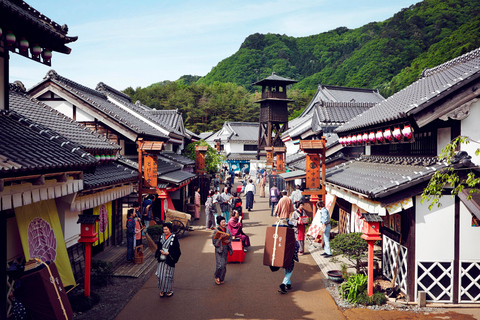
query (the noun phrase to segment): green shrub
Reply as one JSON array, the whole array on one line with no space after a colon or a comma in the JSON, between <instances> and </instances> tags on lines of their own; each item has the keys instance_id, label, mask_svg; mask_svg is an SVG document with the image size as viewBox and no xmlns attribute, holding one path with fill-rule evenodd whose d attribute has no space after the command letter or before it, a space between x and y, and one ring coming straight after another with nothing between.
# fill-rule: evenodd
<instances>
[{"instance_id":1,"label":"green shrub","mask_svg":"<svg viewBox=\"0 0 480 320\"><path fill-rule=\"evenodd\" d=\"M338 224L338 222L336 220L332 219L330 221L331 227L332 229L336 227Z\"/></svg>"},{"instance_id":2,"label":"green shrub","mask_svg":"<svg viewBox=\"0 0 480 320\"><path fill-rule=\"evenodd\" d=\"M373 305L381 305L385 304L387 299L386 298L385 294L378 292L374 293L371 297L369 297L366 291L361 293L357 296L357 303L360 304L368 306Z\"/></svg>"},{"instance_id":3,"label":"green shrub","mask_svg":"<svg viewBox=\"0 0 480 320\"><path fill-rule=\"evenodd\" d=\"M362 274L355 274L348 277L348 279L344 283L339 286L339 290L342 298L352 303L357 303L358 295L366 290L367 284L367 276Z\"/></svg>"},{"instance_id":4,"label":"green shrub","mask_svg":"<svg viewBox=\"0 0 480 320\"><path fill-rule=\"evenodd\" d=\"M362 265L361 260L367 256L368 246L367 242L361 238L362 233L350 233L344 234L342 233L335 236L335 237L331 242L332 255L340 255L340 254L354 264L357 273L361 273L363 268Z\"/></svg>"},{"instance_id":5,"label":"green shrub","mask_svg":"<svg viewBox=\"0 0 480 320\"><path fill-rule=\"evenodd\" d=\"M103 287L111 283L113 275L114 268L113 263L100 260L92 259L91 266L91 282L92 286L97 287Z\"/></svg>"}]
</instances>

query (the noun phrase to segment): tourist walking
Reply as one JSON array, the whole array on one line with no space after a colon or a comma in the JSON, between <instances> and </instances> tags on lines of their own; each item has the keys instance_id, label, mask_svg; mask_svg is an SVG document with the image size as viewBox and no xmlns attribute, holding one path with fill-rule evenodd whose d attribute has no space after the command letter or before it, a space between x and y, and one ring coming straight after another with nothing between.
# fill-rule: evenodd
<instances>
[{"instance_id":1,"label":"tourist walking","mask_svg":"<svg viewBox=\"0 0 480 320\"><path fill-rule=\"evenodd\" d=\"M291 193L290 198L291 199L295 209L297 209L300 202L303 203L304 203L304 197L302 194L301 188L300 185L296 185L296 189Z\"/></svg>"},{"instance_id":2,"label":"tourist walking","mask_svg":"<svg viewBox=\"0 0 480 320\"><path fill-rule=\"evenodd\" d=\"M287 219L294 210L294 208L291 199L287 196L287 192L286 190L282 190L282 197L279 201L275 209L275 215L280 219Z\"/></svg>"},{"instance_id":3,"label":"tourist walking","mask_svg":"<svg viewBox=\"0 0 480 320\"><path fill-rule=\"evenodd\" d=\"M227 224L225 218L221 216L217 216L217 223L218 227L213 233L212 237L212 241L215 248L216 267L214 275L216 284L219 285L224 283L226 272L227 262L229 252L232 256L233 250L231 246L231 234L227 227L226 228ZM218 236L215 235L219 232Z\"/></svg>"},{"instance_id":4,"label":"tourist walking","mask_svg":"<svg viewBox=\"0 0 480 320\"><path fill-rule=\"evenodd\" d=\"M213 196L216 192L214 190L210 190L208 194L207 201L206 199L205 206L206 227L207 230L214 229L214 216L216 211L215 207L213 203Z\"/></svg>"},{"instance_id":5,"label":"tourist walking","mask_svg":"<svg viewBox=\"0 0 480 320\"><path fill-rule=\"evenodd\" d=\"M200 218L200 213L201 205L200 201L201 201L200 191L200 187L197 187L195 190L194 200L195 206L195 220L199 220Z\"/></svg>"},{"instance_id":6,"label":"tourist walking","mask_svg":"<svg viewBox=\"0 0 480 320\"><path fill-rule=\"evenodd\" d=\"M250 179L246 187L245 186L246 202L246 208L248 211L252 211L250 210L253 209L254 198L255 190L255 186L253 183L252 179Z\"/></svg>"},{"instance_id":7,"label":"tourist walking","mask_svg":"<svg viewBox=\"0 0 480 320\"><path fill-rule=\"evenodd\" d=\"M135 234L135 222L133 218L134 216L134 209L129 209L127 213L126 231L127 245L127 261L132 262L134 258Z\"/></svg>"},{"instance_id":8,"label":"tourist walking","mask_svg":"<svg viewBox=\"0 0 480 320\"><path fill-rule=\"evenodd\" d=\"M242 218L237 210L233 210L232 212L232 216L229 221L228 224L228 228L231 233L233 237L241 239L244 250L245 251L247 251L247 249L250 245L250 241L248 235L246 235L243 231L243 229Z\"/></svg>"},{"instance_id":9,"label":"tourist walking","mask_svg":"<svg viewBox=\"0 0 480 320\"><path fill-rule=\"evenodd\" d=\"M272 187L269 191L270 195L271 211L271 216L274 216L275 208L280 198L280 192L276 186L275 182Z\"/></svg>"},{"instance_id":10,"label":"tourist walking","mask_svg":"<svg viewBox=\"0 0 480 320\"><path fill-rule=\"evenodd\" d=\"M304 208L304 204L300 202L297 207L293 212L290 217L289 222L293 226L295 233L295 237L299 246L298 251L298 255L303 255L304 251L305 230L305 226L308 222L308 217L305 213Z\"/></svg>"},{"instance_id":11,"label":"tourist walking","mask_svg":"<svg viewBox=\"0 0 480 320\"><path fill-rule=\"evenodd\" d=\"M156 273L155 273L158 278L158 287L160 291L159 296L162 297L171 297L173 294L173 287L175 266L179 259L181 252L179 242L175 235L171 233L173 227L171 223L167 223L163 225L163 233L158 242L158 248L155 255L158 261L158 265Z\"/></svg>"},{"instance_id":12,"label":"tourist walking","mask_svg":"<svg viewBox=\"0 0 480 320\"><path fill-rule=\"evenodd\" d=\"M324 253L320 254L326 258L330 258L332 256L329 242L330 236L331 227L330 220L330 216L328 211L325 207L325 203L321 200L319 201L318 201L316 205L317 209L317 213L315 214L320 214L321 231L323 232Z\"/></svg>"},{"instance_id":13,"label":"tourist walking","mask_svg":"<svg viewBox=\"0 0 480 320\"><path fill-rule=\"evenodd\" d=\"M265 185L266 187L265 179L262 174L260 177L259 187L260 191L260 198L265 198Z\"/></svg>"},{"instance_id":14,"label":"tourist walking","mask_svg":"<svg viewBox=\"0 0 480 320\"><path fill-rule=\"evenodd\" d=\"M218 190L214 190L214 193L212 197L212 202L215 209L214 216L213 220L216 225L216 220L217 216L222 214L220 202L221 200L221 195L219 191Z\"/></svg>"},{"instance_id":15,"label":"tourist walking","mask_svg":"<svg viewBox=\"0 0 480 320\"><path fill-rule=\"evenodd\" d=\"M291 290L292 287L291 282L291 275L292 277L295 261L299 261L297 253L298 251L299 246L298 241L295 246L294 255L291 263L289 267L288 268L284 268L284 278L280 286L279 285L280 289L277 291L281 293L281 294L285 294L288 293L287 290Z\"/></svg>"},{"instance_id":16,"label":"tourist walking","mask_svg":"<svg viewBox=\"0 0 480 320\"><path fill-rule=\"evenodd\" d=\"M231 187L225 187L223 193L219 196L218 200L220 204L222 215L225 219L229 219L229 216L231 203L230 201L234 198L231 194Z\"/></svg>"}]
</instances>

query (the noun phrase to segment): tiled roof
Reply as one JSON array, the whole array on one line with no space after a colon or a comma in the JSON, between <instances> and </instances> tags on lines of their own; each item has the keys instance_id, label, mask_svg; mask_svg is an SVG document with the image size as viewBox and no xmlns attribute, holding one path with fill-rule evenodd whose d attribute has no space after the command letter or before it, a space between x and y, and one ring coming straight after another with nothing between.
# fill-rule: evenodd
<instances>
[{"instance_id":1,"label":"tiled roof","mask_svg":"<svg viewBox=\"0 0 480 320\"><path fill-rule=\"evenodd\" d=\"M158 175L160 175L168 173L174 171L181 170L182 168L180 165L161 159L161 157L158 157L157 160L157 169Z\"/></svg>"},{"instance_id":2,"label":"tiled roof","mask_svg":"<svg viewBox=\"0 0 480 320\"><path fill-rule=\"evenodd\" d=\"M96 90L102 92L103 92L106 94L110 94L115 96L119 99L121 99L125 101L130 103L132 102L130 96L120 91L119 91L112 87L102 82L101 82L97 84Z\"/></svg>"},{"instance_id":3,"label":"tiled roof","mask_svg":"<svg viewBox=\"0 0 480 320\"><path fill-rule=\"evenodd\" d=\"M470 52L431 69L426 69L422 74L421 78L414 83L400 91L338 128L336 132L344 132L363 128L380 124L389 121L396 121L404 119L438 100L439 98L450 94L463 85L479 77L480 75L480 47Z\"/></svg>"},{"instance_id":4,"label":"tiled roof","mask_svg":"<svg viewBox=\"0 0 480 320\"><path fill-rule=\"evenodd\" d=\"M159 175L158 179L161 180L176 184L180 184L189 180L193 179L196 175L182 170L176 170L178 171L174 171Z\"/></svg>"},{"instance_id":5,"label":"tiled roof","mask_svg":"<svg viewBox=\"0 0 480 320\"><path fill-rule=\"evenodd\" d=\"M176 128L179 126L179 122L183 123L183 119L182 114L177 110L179 109L171 110L162 110L152 109L148 112L160 123L162 123L166 125L171 128ZM138 100L137 102L137 106L139 104Z\"/></svg>"},{"instance_id":6,"label":"tiled roof","mask_svg":"<svg viewBox=\"0 0 480 320\"><path fill-rule=\"evenodd\" d=\"M82 150L80 145L70 141L56 132L44 126L37 124L31 120L12 110L8 112L4 111L0 112L0 177L18 176L20 174L31 174L35 172L58 172L72 170L85 170L90 168L96 164L97 160L88 153Z\"/></svg>"},{"instance_id":7,"label":"tiled roof","mask_svg":"<svg viewBox=\"0 0 480 320\"><path fill-rule=\"evenodd\" d=\"M243 153L231 153L226 156L227 161L228 160L255 160L257 159L256 156L258 154L254 153L249 154Z\"/></svg>"},{"instance_id":8,"label":"tiled roof","mask_svg":"<svg viewBox=\"0 0 480 320\"><path fill-rule=\"evenodd\" d=\"M121 149L120 146L71 119L45 104L37 100L32 98L25 94L21 87L15 84L10 84L10 92L9 99L10 109L15 111L24 116L34 120L35 122L44 126L56 132L71 141L81 145L83 149L91 153L95 151L113 153Z\"/></svg>"},{"instance_id":9,"label":"tiled roof","mask_svg":"<svg viewBox=\"0 0 480 320\"><path fill-rule=\"evenodd\" d=\"M96 109L112 120L119 123L128 128L137 134L144 135L161 139L165 139L168 137L158 130L147 124L131 113L126 111L122 108L108 101L107 96L101 92L91 89L59 75L54 70L50 70L44 79L39 85L45 82L51 81L84 101L88 104Z\"/></svg>"},{"instance_id":10,"label":"tiled roof","mask_svg":"<svg viewBox=\"0 0 480 320\"><path fill-rule=\"evenodd\" d=\"M334 86L325 85L319 84L317 91L314 96L300 116L301 117L305 116L313 112L314 108L317 103L324 102L345 102L368 103L379 103L385 99L379 94L378 90L370 89L355 88Z\"/></svg>"},{"instance_id":11,"label":"tiled roof","mask_svg":"<svg viewBox=\"0 0 480 320\"><path fill-rule=\"evenodd\" d=\"M129 96L109 86L102 82L101 82L96 86L96 91L101 92L107 96L113 104L119 104L124 107L123 109L137 117L138 121L145 122L149 120L155 124L163 129L165 135L172 132L181 135L183 134L176 129L177 123L172 124L164 119L157 117L152 114L153 109L150 108L142 104L138 101L134 104L131 101ZM179 115L180 121L183 121L181 115Z\"/></svg>"},{"instance_id":12,"label":"tiled roof","mask_svg":"<svg viewBox=\"0 0 480 320\"><path fill-rule=\"evenodd\" d=\"M84 189L91 189L106 186L131 182L136 182L138 179L138 171L131 169L117 163L111 162L113 163L107 163L101 164L97 166L94 173L84 173Z\"/></svg>"},{"instance_id":13,"label":"tiled roof","mask_svg":"<svg viewBox=\"0 0 480 320\"><path fill-rule=\"evenodd\" d=\"M202 140L206 140L215 133L213 132L205 132L201 133L198 135Z\"/></svg>"},{"instance_id":14,"label":"tiled roof","mask_svg":"<svg viewBox=\"0 0 480 320\"><path fill-rule=\"evenodd\" d=\"M320 103L315 106L314 111L318 120L322 123L331 123L342 124L350 120L369 109L373 107L377 103L353 102L323 102L325 103Z\"/></svg>"},{"instance_id":15,"label":"tiled roof","mask_svg":"<svg viewBox=\"0 0 480 320\"><path fill-rule=\"evenodd\" d=\"M195 165L195 161L182 155L174 153L166 152L162 152L160 155L160 156L176 162L183 165Z\"/></svg>"},{"instance_id":16,"label":"tiled roof","mask_svg":"<svg viewBox=\"0 0 480 320\"><path fill-rule=\"evenodd\" d=\"M67 25L60 25L44 15L23 1L5 0L0 0L0 20L2 23L3 33L7 32L11 26L7 24L14 20L16 24L16 29L26 25L27 26L23 32L27 34L24 34L30 42L36 41L40 46L49 48L49 49L67 54L72 50L64 45L64 44L76 41L78 37L67 36L68 30ZM10 30L14 32L19 30Z\"/></svg>"},{"instance_id":17,"label":"tiled roof","mask_svg":"<svg viewBox=\"0 0 480 320\"><path fill-rule=\"evenodd\" d=\"M289 85L287 84L292 84L297 82L297 81L290 79L278 76L274 71L272 74L272 75L266 78L252 84L252 86L261 85L267 84L273 82L279 82Z\"/></svg>"},{"instance_id":18,"label":"tiled roof","mask_svg":"<svg viewBox=\"0 0 480 320\"><path fill-rule=\"evenodd\" d=\"M326 182L366 195L371 199L380 198L386 196L430 179L435 171L446 166L444 163L437 162L437 159L433 157L400 157L378 156L363 156L354 161L350 161L338 166L326 170Z\"/></svg>"},{"instance_id":19,"label":"tiled roof","mask_svg":"<svg viewBox=\"0 0 480 320\"><path fill-rule=\"evenodd\" d=\"M220 130L216 132L206 139L206 141L213 141L217 139L221 139L223 143L230 141L258 141L259 123L249 122L225 122L223 126Z\"/></svg>"}]
</instances>

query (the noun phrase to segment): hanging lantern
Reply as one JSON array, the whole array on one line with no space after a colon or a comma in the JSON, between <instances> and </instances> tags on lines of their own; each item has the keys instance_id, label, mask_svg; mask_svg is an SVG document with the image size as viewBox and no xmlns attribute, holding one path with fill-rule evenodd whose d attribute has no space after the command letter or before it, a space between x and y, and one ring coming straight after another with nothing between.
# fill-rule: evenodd
<instances>
[{"instance_id":1,"label":"hanging lantern","mask_svg":"<svg viewBox=\"0 0 480 320\"><path fill-rule=\"evenodd\" d=\"M370 132L369 137L369 141L372 143L376 142L375 141L375 134L372 130L372 132Z\"/></svg>"},{"instance_id":2,"label":"hanging lantern","mask_svg":"<svg viewBox=\"0 0 480 320\"><path fill-rule=\"evenodd\" d=\"M379 142L383 142L384 139L383 134L381 130L379 130L378 132L377 130L376 136L376 140Z\"/></svg>"},{"instance_id":3,"label":"hanging lantern","mask_svg":"<svg viewBox=\"0 0 480 320\"><path fill-rule=\"evenodd\" d=\"M352 141L352 137L350 136L348 136L347 139L346 143L347 141L347 145L351 145Z\"/></svg>"},{"instance_id":4,"label":"hanging lantern","mask_svg":"<svg viewBox=\"0 0 480 320\"><path fill-rule=\"evenodd\" d=\"M357 136L355 135L353 135L351 139L352 143L352 145L355 145L357 142Z\"/></svg>"},{"instance_id":5,"label":"hanging lantern","mask_svg":"<svg viewBox=\"0 0 480 320\"><path fill-rule=\"evenodd\" d=\"M357 143L359 144L363 143L362 135L360 134L358 134L357 137Z\"/></svg>"},{"instance_id":6,"label":"hanging lantern","mask_svg":"<svg viewBox=\"0 0 480 320\"><path fill-rule=\"evenodd\" d=\"M33 55L33 56L38 58L42 52L42 48L37 44L36 44L32 46L30 50L32 55Z\"/></svg>"},{"instance_id":7,"label":"hanging lantern","mask_svg":"<svg viewBox=\"0 0 480 320\"><path fill-rule=\"evenodd\" d=\"M366 143L369 141L368 136L367 132L366 134L365 132L362 137L363 138L363 142Z\"/></svg>"},{"instance_id":8,"label":"hanging lantern","mask_svg":"<svg viewBox=\"0 0 480 320\"><path fill-rule=\"evenodd\" d=\"M340 137L339 140L339 142L343 147L344 143L344 137Z\"/></svg>"},{"instance_id":9,"label":"hanging lantern","mask_svg":"<svg viewBox=\"0 0 480 320\"><path fill-rule=\"evenodd\" d=\"M42 57L44 61L49 62L51 60L52 56L52 51L48 49L44 49L42 53Z\"/></svg>"},{"instance_id":10,"label":"hanging lantern","mask_svg":"<svg viewBox=\"0 0 480 320\"><path fill-rule=\"evenodd\" d=\"M27 51L29 47L29 42L24 38L22 38L19 43L19 47L21 51Z\"/></svg>"},{"instance_id":11,"label":"hanging lantern","mask_svg":"<svg viewBox=\"0 0 480 320\"><path fill-rule=\"evenodd\" d=\"M100 159L100 155L95 155L95 159L98 161L102 160Z\"/></svg>"},{"instance_id":12,"label":"hanging lantern","mask_svg":"<svg viewBox=\"0 0 480 320\"><path fill-rule=\"evenodd\" d=\"M409 125L405 125L403 129L402 128L402 132L403 136L407 139L411 139L412 138L413 132L410 126Z\"/></svg>"},{"instance_id":13,"label":"hanging lantern","mask_svg":"<svg viewBox=\"0 0 480 320\"><path fill-rule=\"evenodd\" d=\"M396 127L393 132L393 136L396 140L400 140L401 138L401 132L399 127Z\"/></svg>"},{"instance_id":14,"label":"hanging lantern","mask_svg":"<svg viewBox=\"0 0 480 320\"><path fill-rule=\"evenodd\" d=\"M391 141L393 139L391 130L390 129L386 129L383 134L384 137L386 141Z\"/></svg>"},{"instance_id":15,"label":"hanging lantern","mask_svg":"<svg viewBox=\"0 0 480 320\"><path fill-rule=\"evenodd\" d=\"M6 34L5 40L6 40L7 45L13 46L15 44L16 40L16 36L10 31Z\"/></svg>"},{"instance_id":16,"label":"hanging lantern","mask_svg":"<svg viewBox=\"0 0 480 320\"><path fill-rule=\"evenodd\" d=\"M105 155L101 155L100 158L101 161L105 161L106 157L105 159Z\"/></svg>"}]
</instances>

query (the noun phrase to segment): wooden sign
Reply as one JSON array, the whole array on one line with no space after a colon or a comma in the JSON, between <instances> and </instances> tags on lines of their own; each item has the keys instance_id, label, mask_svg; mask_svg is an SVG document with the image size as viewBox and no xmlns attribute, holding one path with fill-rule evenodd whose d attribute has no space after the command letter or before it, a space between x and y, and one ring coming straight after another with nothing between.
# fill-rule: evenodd
<instances>
[{"instance_id":1,"label":"wooden sign","mask_svg":"<svg viewBox=\"0 0 480 320\"><path fill-rule=\"evenodd\" d=\"M271 147L267 147L265 148L266 154L266 161L267 165L272 165L273 163L273 148Z\"/></svg>"},{"instance_id":2,"label":"wooden sign","mask_svg":"<svg viewBox=\"0 0 480 320\"><path fill-rule=\"evenodd\" d=\"M321 187L320 172L320 156L317 154L307 154L306 161L307 159L306 170L306 188L311 189L320 189Z\"/></svg>"},{"instance_id":3,"label":"wooden sign","mask_svg":"<svg viewBox=\"0 0 480 320\"><path fill-rule=\"evenodd\" d=\"M144 160L144 187L149 188L156 188L157 186L157 174L158 176L157 167L157 156L148 154L149 155L145 155Z\"/></svg>"}]
</instances>

